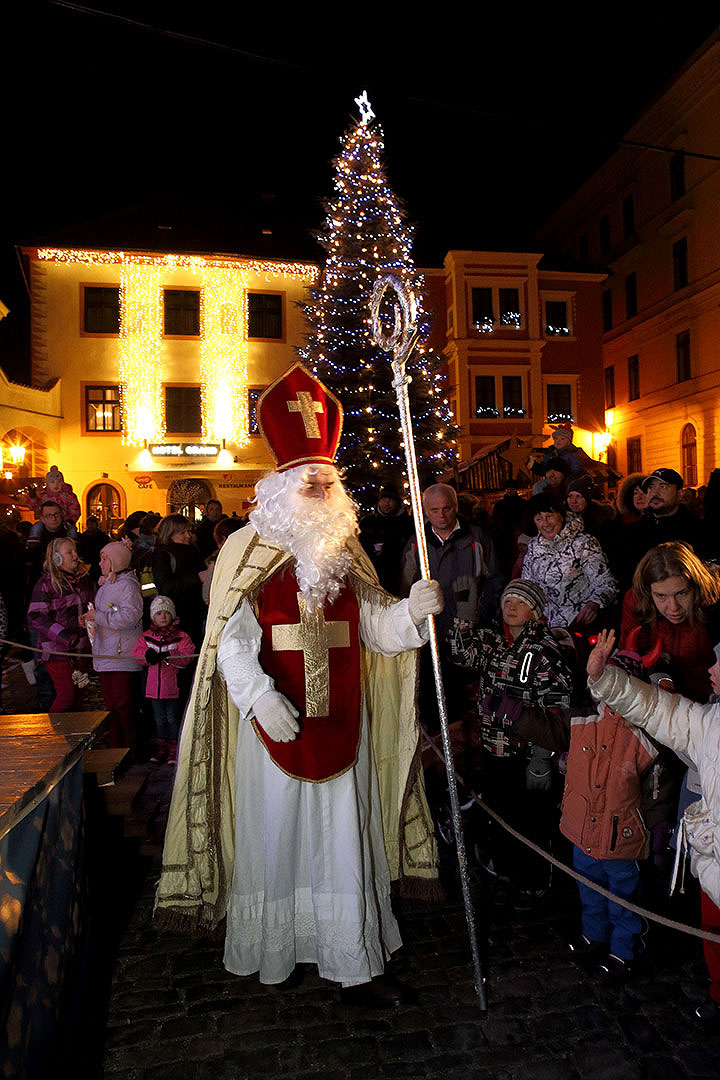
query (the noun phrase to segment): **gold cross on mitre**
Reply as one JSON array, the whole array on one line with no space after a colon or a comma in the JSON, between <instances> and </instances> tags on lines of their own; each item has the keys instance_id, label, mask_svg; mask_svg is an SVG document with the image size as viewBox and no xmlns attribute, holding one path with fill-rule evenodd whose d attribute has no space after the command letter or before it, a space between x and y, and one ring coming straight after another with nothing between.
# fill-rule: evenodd
<instances>
[{"instance_id":1,"label":"gold cross on mitre","mask_svg":"<svg viewBox=\"0 0 720 1080\"><path fill-rule=\"evenodd\" d=\"M325 410L321 401L313 400L312 395L309 391L298 391L296 395L298 401L287 401L288 411L292 413L300 413L305 427L306 438L320 438L321 434L315 414L320 414Z\"/></svg>"},{"instance_id":2,"label":"gold cross on mitre","mask_svg":"<svg viewBox=\"0 0 720 1080\"><path fill-rule=\"evenodd\" d=\"M298 594L298 604L300 615L300 624L278 624L272 627L272 651L293 651L302 650L304 654L304 663L306 702L305 713L307 717L323 717L329 715L329 652L330 648L346 648L350 647L349 624L346 620L326 622L322 610L308 611L306 600Z\"/></svg>"}]
</instances>

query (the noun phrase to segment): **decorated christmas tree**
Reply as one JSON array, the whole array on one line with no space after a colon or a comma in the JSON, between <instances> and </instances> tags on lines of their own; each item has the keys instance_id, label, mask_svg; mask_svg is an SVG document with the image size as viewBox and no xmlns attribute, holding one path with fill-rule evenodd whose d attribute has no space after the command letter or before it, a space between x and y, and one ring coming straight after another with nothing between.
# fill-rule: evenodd
<instances>
[{"instance_id":1,"label":"decorated christmas tree","mask_svg":"<svg viewBox=\"0 0 720 1080\"><path fill-rule=\"evenodd\" d=\"M344 408L343 436L338 457L346 473L347 485L363 509L373 508L379 487L388 482L400 483L404 477L405 460L389 357L374 344L369 303L376 278L391 272L414 292L419 314L419 344L406 370L411 377L410 394L418 467L423 486L431 482L455 458L454 427L448 404L441 357L425 349L431 321L423 308L423 279L414 266L411 256L413 229L407 224L404 208L388 184L382 161L383 137L365 93L356 100L362 116L341 138L341 151L335 160L334 196L326 203L327 221L318 238L327 253L326 263L304 309L311 330L299 355L339 398Z\"/></svg>"}]
</instances>

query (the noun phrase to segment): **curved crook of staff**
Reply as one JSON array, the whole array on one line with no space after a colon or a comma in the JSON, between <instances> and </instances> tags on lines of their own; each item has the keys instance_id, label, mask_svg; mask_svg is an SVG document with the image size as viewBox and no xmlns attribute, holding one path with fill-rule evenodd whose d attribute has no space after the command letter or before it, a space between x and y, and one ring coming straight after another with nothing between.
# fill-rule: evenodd
<instances>
[{"instance_id":1,"label":"curved crook of staff","mask_svg":"<svg viewBox=\"0 0 720 1080\"><path fill-rule=\"evenodd\" d=\"M408 392L408 386L411 380L404 370L417 340L417 314L414 296L406 285L390 274L375 281L371 303L373 334L376 344L385 352L393 352L391 363L394 375L393 384L396 394L405 451L407 471L413 512L421 577L430 580L429 558L423 523L423 514ZM444 756L448 782L453 827L478 1003L482 1012L487 1010L484 979L481 968L461 814L451 744L446 702L441 670L437 633L434 617L428 616L429 640L436 691ZM394 322L391 330L386 328L382 309L387 310L389 303L392 307Z\"/></svg>"}]
</instances>

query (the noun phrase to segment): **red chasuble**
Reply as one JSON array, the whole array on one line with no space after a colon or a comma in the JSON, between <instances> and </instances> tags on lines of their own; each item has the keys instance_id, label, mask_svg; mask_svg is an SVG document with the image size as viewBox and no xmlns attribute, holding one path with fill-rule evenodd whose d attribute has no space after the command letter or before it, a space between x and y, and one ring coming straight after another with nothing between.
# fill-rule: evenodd
<instances>
[{"instance_id":1,"label":"red chasuble","mask_svg":"<svg viewBox=\"0 0 720 1080\"><path fill-rule=\"evenodd\" d=\"M298 737L292 742L273 742L253 718L253 727L276 765L295 779L320 782L339 776L355 764L361 731L361 657L359 635L359 606L354 592L345 585L335 603L326 603L321 613L308 612L292 571L287 569L274 575L264 586L259 598L259 622L262 632L260 659L264 671L275 680L276 686L300 712Z\"/></svg>"}]
</instances>

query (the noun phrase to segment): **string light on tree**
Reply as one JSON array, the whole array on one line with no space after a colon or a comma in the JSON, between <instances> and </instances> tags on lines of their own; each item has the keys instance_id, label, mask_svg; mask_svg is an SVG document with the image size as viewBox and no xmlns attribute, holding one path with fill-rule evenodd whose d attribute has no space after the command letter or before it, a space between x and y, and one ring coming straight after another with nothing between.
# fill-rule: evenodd
<instances>
[{"instance_id":1,"label":"string light on tree","mask_svg":"<svg viewBox=\"0 0 720 1080\"><path fill-rule=\"evenodd\" d=\"M311 330L299 355L343 402L345 417L340 453L351 491L365 509L374 505L379 483L400 482L404 465L391 367L373 340L370 310L370 301L375 280L389 272L406 284L417 306L420 346L407 368L412 378L410 393L419 469L424 483L436 477L455 456L454 428L447 400L442 358L426 350L430 321L423 307L423 277L416 271L411 255L413 231L406 222L404 208L387 181L382 160L383 136L365 91L355 100L361 115L341 139L341 151L335 160L334 195L326 204L326 223L318 238L328 256L305 311Z\"/></svg>"}]
</instances>

